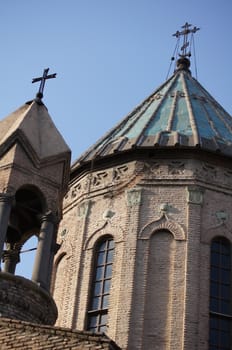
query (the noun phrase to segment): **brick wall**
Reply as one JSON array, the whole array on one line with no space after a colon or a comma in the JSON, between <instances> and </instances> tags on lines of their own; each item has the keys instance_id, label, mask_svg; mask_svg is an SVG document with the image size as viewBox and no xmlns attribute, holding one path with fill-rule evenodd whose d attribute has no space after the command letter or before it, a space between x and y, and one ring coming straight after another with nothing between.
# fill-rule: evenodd
<instances>
[{"instance_id":1,"label":"brick wall","mask_svg":"<svg viewBox=\"0 0 232 350\"><path fill-rule=\"evenodd\" d=\"M120 348L112 341L102 334L94 334L90 332L84 332L74 331L56 327L42 326L25 322L0 318L0 344L1 350L10 350L14 349L21 350L64 350L98 350L102 349L109 350L120 350Z\"/></svg>"},{"instance_id":2,"label":"brick wall","mask_svg":"<svg viewBox=\"0 0 232 350\"><path fill-rule=\"evenodd\" d=\"M222 235L232 240L230 229L232 222L230 215L232 208L232 182L228 165L223 166L212 159L210 165L206 159L146 159L142 162L131 162L118 167L100 170L73 180L65 200L64 209L64 217L60 227L59 241L62 246L56 257L57 264L62 254L66 254L66 276L55 275L55 298L58 306L62 311L58 319L59 324L83 330L85 326L94 250L94 245L99 238L110 233L115 239L115 252L109 311L109 318L107 335L124 349L135 350L145 349L206 350L208 346L209 262L209 248L211 239L216 235ZM162 241L162 232L169 231L170 242ZM152 243L157 231L156 242L154 248ZM64 277L66 285L62 288L57 286L61 286ZM153 325L150 330L149 319ZM112 215L106 217L110 210ZM156 257L151 258L153 251ZM62 306L60 294L62 293Z\"/></svg>"},{"instance_id":3,"label":"brick wall","mask_svg":"<svg viewBox=\"0 0 232 350\"><path fill-rule=\"evenodd\" d=\"M11 274L0 272L0 311L1 317L5 317L14 319L23 320L30 322L34 322L40 324L48 324L52 325L55 323L57 316L57 309L55 304L50 294L45 291L38 286L33 282L29 280L19 276L15 276Z\"/></svg>"}]
</instances>

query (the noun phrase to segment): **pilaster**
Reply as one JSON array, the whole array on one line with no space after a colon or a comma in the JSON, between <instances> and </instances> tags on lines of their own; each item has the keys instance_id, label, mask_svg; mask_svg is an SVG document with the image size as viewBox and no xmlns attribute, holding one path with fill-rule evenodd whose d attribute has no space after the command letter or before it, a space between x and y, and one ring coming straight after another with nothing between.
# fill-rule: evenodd
<instances>
[{"instance_id":1,"label":"pilaster","mask_svg":"<svg viewBox=\"0 0 232 350\"><path fill-rule=\"evenodd\" d=\"M2 258L4 246L4 242L5 242L8 225L10 215L13 199L14 197L10 195L5 193L1 193L0 196L0 258Z\"/></svg>"},{"instance_id":2,"label":"pilaster","mask_svg":"<svg viewBox=\"0 0 232 350\"><path fill-rule=\"evenodd\" d=\"M187 224L188 223L187 233L188 231L187 241L186 258L185 277L184 320L183 347L184 350L190 350L197 349L198 343L198 333L199 311L199 302L200 280L200 247L201 217L201 213L203 201L203 190L199 187L195 186L193 187L188 187L187 190L188 216Z\"/></svg>"},{"instance_id":3,"label":"pilaster","mask_svg":"<svg viewBox=\"0 0 232 350\"><path fill-rule=\"evenodd\" d=\"M118 318L116 336L116 341L124 348L130 348L130 344L128 344L130 333L132 331L131 327L132 307L133 300L134 282L135 284L134 278L136 258L137 241L139 228L139 224L140 208L142 197L142 188L134 188L127 191L126 190L127 211L127 219L125 229L127 239L125 240L122 257L121 285L120 300L121 300L118 312L119 317Z\"/></svg>"}]
</instances>

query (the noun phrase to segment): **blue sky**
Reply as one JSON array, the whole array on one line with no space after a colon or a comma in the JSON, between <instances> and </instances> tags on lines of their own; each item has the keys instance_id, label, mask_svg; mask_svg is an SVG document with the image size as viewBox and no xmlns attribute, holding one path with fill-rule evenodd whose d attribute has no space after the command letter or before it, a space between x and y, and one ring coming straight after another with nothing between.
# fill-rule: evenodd
<instances>
[{"instance_id":1,"label":"blue sky","mask_svg":"<svg viewBox=\"0 0 232 350\"><path fill-rule=\"evenodd\" d=\"M44 101L55 123L73 152L73 160L121 119L156 88L165 81L176 40L172 35L187 21L201 28L195 35L195 39L198 80L218 101L231 115L232 111L231 99L232 69L231 65L232 49L231 39L232 33L232 2L228 0L177 0L173 1L169 0L60 0L1 0L0 5L0 43L1 47L0 72L0 94L1 98L0 109L0 119L4 117L35 96L39 86L31 83L32 78L40 76L45 68L50 67L50 73L57 73L57 78L46 82ZM192 66L192 72L195 77L195 68Z\"/></svg>"},{"instance_id":2,"label":"blue sky","mask_svg":"<svg viewBox=\"0 0 232 350\"><path fill-rule=\"evenodd\" d=\"M156 88L165 81L170 61L175 45L175 38L171 35L187 21L201 28L195 36L198 75L198 79L226 109L230 113L232 112L231 99L231 69L232 4L230 0L196 0L192 1L148 0L39 0L9 0L0 2L0 41L1 45L0 86L0 118L4 117L30 99L34 98L39 84L31 84L31 79L41 75L44 68L50 67L50 73L57 72L57 79L48 81L45 88L44 101L54 121L72 150L74 160L89 146L93 143Z\"/></svg>"}]
</instances>

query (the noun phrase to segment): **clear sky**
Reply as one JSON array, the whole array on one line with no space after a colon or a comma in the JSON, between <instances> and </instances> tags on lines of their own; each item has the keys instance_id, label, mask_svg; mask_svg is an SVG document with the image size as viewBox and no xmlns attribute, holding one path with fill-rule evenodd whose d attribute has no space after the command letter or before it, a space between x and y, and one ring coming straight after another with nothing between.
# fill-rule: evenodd
<instances>
[{"instance_id":1,"label":"clear sky","mask_svg":"<svg viewBox=\"0 0 232 350\"><path fill-rule=\"evenodd\" d=\"M218 101L231 115L232 111L231 97L232 75L231 59L232 55L232 23L231 19L232 9L231 0L111 0L1 0L0 5L0 43L1 47L0 70L0 94L1 98L0 109L0 119L4 117L29 100L34 98L39 86L31 83L32 78L40 76L45 68L50 67L50 73L57 73L57 78L46 82L44 101L56 125L72 150L74 160L108 130L112 127L161 84L165 81L176 41L173 35L186 21L201 28L195 35L195 40L198 80ZM192 72L195 77L194 66Z\"/></svg>"}]
</instances>

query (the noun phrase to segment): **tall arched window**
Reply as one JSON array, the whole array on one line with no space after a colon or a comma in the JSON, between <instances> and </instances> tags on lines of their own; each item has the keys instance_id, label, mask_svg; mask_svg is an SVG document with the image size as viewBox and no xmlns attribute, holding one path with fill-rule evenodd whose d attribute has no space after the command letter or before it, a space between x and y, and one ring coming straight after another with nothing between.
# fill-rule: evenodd
<instances>
[{"instance_id":1,"label":"tall arched window","mask_svg":"<svg viewBox=\"0 0 232 350\"><path fill-rule=\"evenodd\" d=\"M210 286L210 323L209 346L209 350L223 349L224 350L230 350L232 345L231 338L232 334L231 329L232 323L231 294L232 290L231 285L231 245L229 241L221 236L212 241L211 248L211 263Z\"/></svg>"},{"instance_id":2,"label":"tall arched window","mask_svg":"<svg viewBox=\"0 0 232 350\"><path fill-rule=\"evenodd\" d=\"M105 332L107 327L108 312L108 308L110 289L112 274L112 269L114 250L114 240L110 237L106 237L98 243L95 250L95 264L92 283L91 293L91 297L89 305L88 314L88 322L87 329L95 332Z\"/></svg>"}]
</instances>

